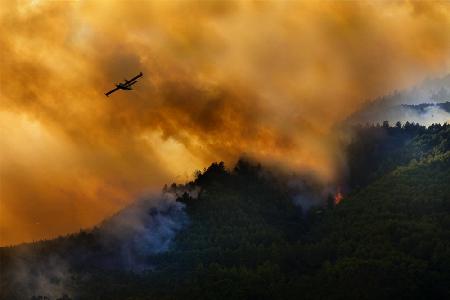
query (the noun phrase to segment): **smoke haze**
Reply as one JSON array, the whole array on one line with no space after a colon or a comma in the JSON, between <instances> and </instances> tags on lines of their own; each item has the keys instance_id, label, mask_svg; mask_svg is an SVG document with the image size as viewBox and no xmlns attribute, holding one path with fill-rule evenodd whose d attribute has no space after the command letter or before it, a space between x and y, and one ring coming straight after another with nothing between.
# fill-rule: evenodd
<instances>
[{"instance_id":1,"label":"smoke haze","mask_svg":"<svg viewBox=\"0 0 450 300\"><path fill-rule=\"evenodd\" d=\"M436 76L450 72L450 5L447 1L395 2L223 1L100 1L59 2L35 1L0 1L0 134L0 245L51 237L96 224L142 194L158 189L166 182L184 180L213 161L233 162L242 154L293 169L311 170L326 181L335 180L342 159L338 146L329 131L333 125L353 112L367 99L412 85L428 76ZM116 83L141 71L145 74L132 92L119 91L107 98L103 95Z\"/></svg>"},{"instance_id":2,"label":"smoke haze","mask_svg":"<svg viewBox=\"0 0 450 300\"><path fill-rule=\"evenodd\" d=\"M153 267L148 260L149 255L156 254L167 251L172 244L174 238L177 232L181 230L184 226L188 224L188 218L184 210L184 204L180 202L176 202L177 194L166 192L160 195L138 200L102 224L98 233L105 249L115 249L117 255L107 258L107 262L102 262L102 267L108 269L121 269L139 271L152 268Z\"/></svg>"},{"instance_id":3,"label":"smoke haze","mask_svg":"<svg viewBox=\"0 0 450 300\"><path fill-rule=\"evenodd\" d=\"M24 244L17 247L4 249L6 252L13 249L10 258L5 260L1 274L2 284L7 287L6 294L0 293L0 297L8 295L8 291L14 291L14 296L21 299L29 299L35 296L44 296L50 299L58 299L65 294L74 297L80 292L75 281L90 278L87 274L80 275L80 269L115 271L132 271L136 274L153 269L154 265L153 255L167 251L172 246L176 233L190 222L184 210L184 204L176 201L178 195L174 192L164 192L139 199L104 222L93 230L80 232L77 237L72 236L65 239L65 243L60 241L58 248L52 248L52 241L40 244Z\"/></svg>"}]
</instances>

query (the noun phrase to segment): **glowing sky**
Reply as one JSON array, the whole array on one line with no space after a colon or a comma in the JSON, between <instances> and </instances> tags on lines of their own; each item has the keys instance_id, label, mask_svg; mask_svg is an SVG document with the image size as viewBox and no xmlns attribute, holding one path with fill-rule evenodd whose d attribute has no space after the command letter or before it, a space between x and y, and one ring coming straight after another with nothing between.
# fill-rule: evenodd
<instances>
[{"instance_id":1,"label":"glowing sky","mask_svg":"<svg viewBox=\"0 0 450 300\"><path fill-rule=\"evenodd\" d=\"M367 99L414 84L426 77L450 72L450 5L448 1L395 2L249 1L82 1L70 2L48 1L2 1L0 9L0 245L46 238L91 226L146 192L160 189L163 183L185 180L212 161L224 160L230 163L243 154L294 169L310 169L326 180L335 178L341 154L327 132L333 124L353 111ZM140 72L145 74L132 92L119 91L107 98L103 95L115 84Z\"/></svg>"}]
</instances>

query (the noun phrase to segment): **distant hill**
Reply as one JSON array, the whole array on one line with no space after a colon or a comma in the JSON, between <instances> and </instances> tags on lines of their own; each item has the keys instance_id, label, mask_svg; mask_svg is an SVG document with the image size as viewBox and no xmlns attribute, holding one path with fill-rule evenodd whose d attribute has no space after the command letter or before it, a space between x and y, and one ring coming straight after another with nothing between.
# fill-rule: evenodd
<instances>
[{"instance_id":1,"label":"distant hill","mask_svg":"<svg viewBox=\"0 0 450 300\"><path fill-rule=\"evenodd\" d=\"M448 299L450 295L450 181L450 125L423 126L408 123L401 126L356 126L347 148L349 170L342 199L338 204L335 197L336 187L323 186L313 178L275 173L254 162L241 160L230 170L221 163L215 163L196 175L196 179L189 183L166 186L163 195L169 195L156 200L142 200L96 228L53 240L0 249L1 272L0 299L28 299L42 295L55 299L67 293L66 299L389 299L396 298L419 299ZM295 200L298 194L315 203L308 210Z\"/></svg>"},{"instance_id":2,"label":"distant hill","mask_svg":"<svg viewBox=\"0 0 450 300\"><path fill-rule=\"evenodd\" d=\"M448 113L450 113L450 103L448 100L447 102L437 103L431 103L411 104L402 104L401 106L402 108L412 110L420 114L427 113L429 110L434 108L442 110Z\"/></svg>"},{"instance_id":3,"label":"distant hill","mask_svg":"<svg viewBox=\"0 0 450 300\"><path fill-rule=\"evenodd\" d=\"M346 121L347 124L367 123L372 124L381 123L385 120L394 123L398 121L405 122L407 121L419 123L425 125L430 125L434 123L442 123L450 121L450 74L441 78L426 80L421 84L409 90L401 91L375 99L365 105L359 110L352 114Z\"/></svg>"}]
</instances>

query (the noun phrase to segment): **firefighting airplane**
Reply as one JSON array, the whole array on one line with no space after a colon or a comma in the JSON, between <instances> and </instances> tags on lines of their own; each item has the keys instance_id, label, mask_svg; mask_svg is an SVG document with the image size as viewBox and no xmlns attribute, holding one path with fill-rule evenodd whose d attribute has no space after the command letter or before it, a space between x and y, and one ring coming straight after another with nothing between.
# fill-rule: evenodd
<instances>
[{"instance_id":1,"label":"firefighting airplane","mask_svg":"<svg viewBox=\"0 0 450 300\"><path fill-rule=\"evenodd\" d=\"M116 88L115 88L104 94L107 96L108 96L112 93L120 89L123 90L132 90L132 85L136 83L138 78L142 77L143 75L143 73L141 71L140 73L131 79L130 80L124 79L125 81L124 83L120 83L116 84Z\"/></svg>"}]
</instances>

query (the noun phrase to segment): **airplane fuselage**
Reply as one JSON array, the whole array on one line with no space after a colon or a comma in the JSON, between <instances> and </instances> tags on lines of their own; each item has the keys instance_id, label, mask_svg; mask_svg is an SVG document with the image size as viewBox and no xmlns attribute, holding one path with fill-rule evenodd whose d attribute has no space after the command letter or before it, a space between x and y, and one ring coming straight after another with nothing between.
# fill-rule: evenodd
<instances>
[{"instance_id":1,"label":"airplane fuselage","mask_svg":"<svg viewBox=\"0 0 450 300\"><path fill-rule=\"evenodd\" d=\"M126 90L130 90L132 89L131 84L125 84L127 85L120 83L115 85L117 86L116 87L119 89ZM135 83L134 81L133 85Z\"/></svg>"},{"instance_id":2,"label":"airplane fuselage","mask_svg":"<svg viewBox=\"0 0 450 300\"><path fill-rule=\"evenodd\" d=\"M141 71L138 75L129 80L126 80L122 83L120 83L116 84L116 88L104 94L107 96L115 91L120 89L123 90L132 90L132 85L136 83L138 78L142 77L143 75Z\"/></svg>"}]
</instances>

